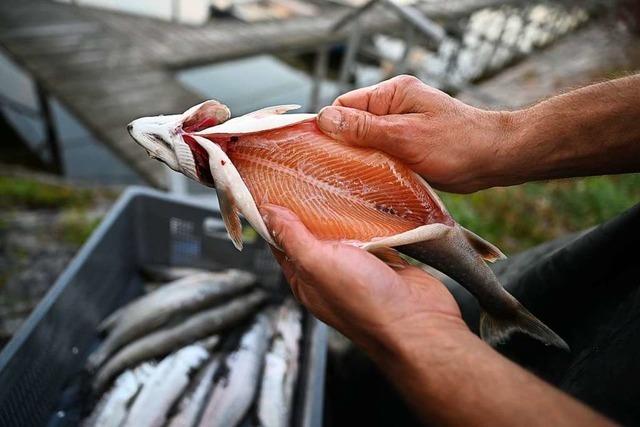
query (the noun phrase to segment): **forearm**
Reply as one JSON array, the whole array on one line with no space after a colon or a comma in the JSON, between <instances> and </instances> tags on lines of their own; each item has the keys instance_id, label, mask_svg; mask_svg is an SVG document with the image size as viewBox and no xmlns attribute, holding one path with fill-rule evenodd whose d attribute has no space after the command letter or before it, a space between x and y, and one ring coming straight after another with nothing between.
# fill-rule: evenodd
<instances>
[{"instance_id":1,"label":"forearm","mask_svg":"<svg viewBox=\"0 0 640 427\"><path fill-rule=\"evenodd\" d=\"M429 424L444 425L483 425L502 426L525 425L610 425L609 421L574 399L544 382L500 355L468 331L459 328L445 334L441 333L425 334L421 337L404 337L402 343L397 343L396 350L374 357L414 408Z\"/></svg>"},{"instance_id":2,"label":"forearm","mask_svg":"<svg viewBox=\"0 0 640 427\"><path fill-rule=\"evenodd\" d=\"M526 109L507 114L507 130L505 138L495 143L490 150L491 164L486 179L489 185L511 185L533 180L579 176L633 172L640 171L640 74L587 87L557 96Z\"/></svg>"}]
</instances>

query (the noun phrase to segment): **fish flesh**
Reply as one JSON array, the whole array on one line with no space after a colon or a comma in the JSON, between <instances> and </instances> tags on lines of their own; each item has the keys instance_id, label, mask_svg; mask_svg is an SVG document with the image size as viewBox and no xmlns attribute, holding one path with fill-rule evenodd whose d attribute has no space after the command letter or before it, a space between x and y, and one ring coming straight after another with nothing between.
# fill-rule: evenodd
<instances>
[{"instance_id":1,"label":"fish flesh","mask_svg":"<svg viewBox=\"0 0 640 427\"><path fill-rule=\"evenodd\" d=\"M116 375L123 370L141 361L164 355L180 347L210 335L221 331L245 318L254 312L266 300L266 293L260 290L255 290L245 296L239 297L222 306L198 312L179 324L167 328L161 329L132 342L121 349L102 366L95 377L93 385L95 390L101 390Z\"/></svg>"},{"instance_id":2,"label":"fish flesh","mask_svg":"<svg viewBox=\"0 0 640 427\"><path fill-rule=\"evenodd\" d=\"M194 344L183 348L163 359L156 367L154 371L146 380L134 402L126 419L123 427L162 427L166 421L167 413L189 384L190 374L197 369L209 356L209 352L200 345Z\"/></svg>"},{"instance_id":3,"label":"fish flesh","mask_svg":"<svg viewBox=\"0 0 640 427\"><path fill-rule=\"evenodd\" d=\"M400 161L378 150L347 145L335 140L321 132L316 123L314 114L282 114L299 107L294 105L270 107L232 119L228 107L213 100L192 107L183 114L141 118L129 124L128 129L134 140L146 150L152 158L157 158L173 169L207 186L215 187L226 228L236 247L242 248L242 227L239 217L240 213L266 241L278 248L263 220L259 207L268 203L285 207L293 211L318 239L346 242L370 251L393 248L437 269L456 280L474 295L483 309L480 325L481 337L491 344L502 342L515 331L524 332L546 344L568 349L567 344L504 289L485 262L505 258L500 250L455 222L437 195L423 179Z\"/></svg>"},{"instance_id":4,"label":"fish flesh","mask_svg":"<svg viewBox=\"0 0 640 427\"><path fill-rule=\"evenodd\" d=\"M219 377L213 387L211 394L199 423L199 427L232 427L237 425L243 418L249 409L256 394L261 371L271 331L270 321L266 313L261 313L256 316L256 320L249 330L241 337L239 347L226 358L224 362L225 375Z\"/></svg>"},{"instance_id":5,"label":"fish flesh","mask_svg":"<svg viewBox=\"0 0 640 427\"><path fill-rule=\"evenodd\" d=\"M220 355L215 353L194 379L192 384L180 401L176 409L175 415L171 417L167 425L169 427L192 427L196 424L201 412L204 407L205 402L213 383L213 378L220 364Z\"/></svg>"},{"instance_id":6,"label":"fish flesh","mask_svg":"<svg viewBox=\"0 0 640 427\"><path fill-rule=\"evenodd\" d=\"M265 357L265 365L262 376L261 386L257 401L257 417L261 427L286 427L289 423L293 400L293 393L299 366L299 343L302 333L301 312L298 306L289 299L278 311L275 326L275 333L270 348Z\"/></svg>"},{"instance_id":7,"label":"fish flesh","mask_svg":"<svg viewBox=\"0 0 640 427\"><path fill-rule=\"evenodd\" d=\"M125 371L115 380L114 385L100 400L96 405L92 413L82 424L83 427L120 427L127 417L129 406L146 380L151 376L155 368L155 364L150 362L145 362L133 369Z\"/></svg>"},{"instance_id":8,"label":"fish flesh","mask_svg":"<svg viewBox=\"0 0 640 427\"><path fill-rule=\"evenodd\" d=\"M232 269L222 272L214 273L208 272L189 276L164 286L153 292L138 298L107 318L99 328L101 330L110 330L109 335L89 358L87 366L89 370L94 370L98 367L117 349L137 338L156 329L178 314L193 312L212 305L227 297L248 290L255 282L255 276L247 272Z\"/></svg>"}]
</instances>

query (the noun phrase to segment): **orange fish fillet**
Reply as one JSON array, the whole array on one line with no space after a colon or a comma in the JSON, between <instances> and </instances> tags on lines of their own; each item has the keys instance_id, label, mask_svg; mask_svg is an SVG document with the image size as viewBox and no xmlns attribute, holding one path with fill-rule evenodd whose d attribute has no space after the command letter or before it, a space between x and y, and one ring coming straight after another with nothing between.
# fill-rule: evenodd
<instances>
[{"instance_id":1,"label":"orange fish fillet","mask_svg":"<svg viewBox=\"0 0 640 427\"><path fill-rule=\"evenodd\" d=\"M427 224L439 222L453 226L453 220L437 201L423 181L404 165L393 158L377 150L350 147L332 140L319 130L314 119L271 131L267 139L262 132L225 138L226 152L252 194L258 207L268 203L286 207L292 210L315 236L322 239L358 241L365 242L377 238L391 236ZM219 137L208 136L214 142L222 142Z\"/></svg>"}]
</instances>

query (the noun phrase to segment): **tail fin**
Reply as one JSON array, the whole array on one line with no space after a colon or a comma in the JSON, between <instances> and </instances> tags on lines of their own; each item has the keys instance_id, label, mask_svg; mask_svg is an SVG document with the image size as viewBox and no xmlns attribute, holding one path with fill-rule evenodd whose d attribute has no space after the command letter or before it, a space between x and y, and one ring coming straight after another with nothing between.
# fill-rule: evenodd
<instances>
[{"instance_id":1,"label":"tail fin","mask_svg":"<svg viewBox=\"0 0 640 427\"><path fill-rule=\"evenodd\" d=\"M552 345L566 351L570 351L568 344L560 337L521 305L518 303L515 317L499 318L490 314L483 310L480 317L480 334L482 339L493 346L506 340L513 332L522 332L540 341L548 346Z\"/></svg>"}]
</instances>

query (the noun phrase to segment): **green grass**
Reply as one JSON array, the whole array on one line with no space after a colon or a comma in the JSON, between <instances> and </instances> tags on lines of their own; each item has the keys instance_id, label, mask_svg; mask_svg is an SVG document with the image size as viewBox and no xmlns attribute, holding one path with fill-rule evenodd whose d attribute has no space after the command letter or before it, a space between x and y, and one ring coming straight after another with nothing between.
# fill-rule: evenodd
<instances>
[{"instance_id":1,"label":"green grass","mask_svg":"<svg viewBox=\"0 0 640 427\"><path fill-rule=\"evenodd\" d=\"M468 195L441 193L443 200L451 213L458 222L499 246L507 253L513 253L571 232L579 231L602 222L640 202L640 174L584 178L525 184L513 187L491 189ZM95 199L95 194L90 190L76 188L69 186L44 183L32 179L0 176L0 208L56 208L64 210L63 218L55 233L57 237L69 243L80 244L84 242L99 223L98 219L88 218L84 211ZM6 224L0 223L0 231Z\"/></svg>"},{"instance_id":2,"label":"green grass","mask_svg":"<svg viewBox=\"0 0 640 427\"><path fill-rule=\"evenodd\" d=\"M602 222L640 202L640 174L616 176L580 178L536 183L530 183L514 187L489 189L469 195L458 195L441 193L444 202L453 216L459 223L496 244L507 253L513 253L569 232L579 231Z\"/></svg>"},{"instance_id":3,"label":"green grass","mask_svg":"<svg viewBox=\"0 0 640 427\"><path fill-rule=\"evenodd\" d=\"M89 205L93 199L91 191L63 185L44 183L34 179L18 177L0 176L0 208L55 208L72 206L81 207Z\"/></svg>"},{"instance_id":4,"label":"green grass","mask_svg":"<svg viewBox=\"0 0 640 427\"><path fill-rule=\"evenodd\" d=\"M87 240L91 234L99 224L102 218L90 218L83 209L73 208L64 210L62 218L56 230L56 234L64 241L70 244L78 246L82 245Z\"/></svg>"}]
</instances>

